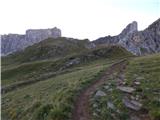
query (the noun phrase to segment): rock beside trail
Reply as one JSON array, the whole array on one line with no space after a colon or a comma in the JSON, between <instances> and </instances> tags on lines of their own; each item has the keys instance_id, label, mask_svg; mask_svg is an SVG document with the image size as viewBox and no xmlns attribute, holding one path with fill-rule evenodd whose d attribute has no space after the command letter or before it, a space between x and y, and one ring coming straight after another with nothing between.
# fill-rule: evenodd
<instances>
[{"instance_id":1,"label":"rock beside trail","mask_svg":"<svg viewBox=\"0 0 160 120\"><path fill-rule=\"evenodd\" d=\"M138 116L134 115L131 115L130 118L130 120L141 120Z\"/></svg>"},{"instance_id":2,"label":"rock beside trail","mask_svg":"<svg viewBox=\"0 0 160 120\"><path fill-rule=\"evenodd\" d=\"M126 107L136 111L139 111L141 109L142 105L140 102L134 100L130 100L127 98L123 98L123 100L122 100L124 104Z\"/></svg>"},{"instance_id":3,"label":"rock beside trail","mask_svg":"<svg viewBox=\"0 0 160 120\"><path fill-rule=\"evenodd\" d=\"M111 101L108 101L107 103L107 107L113 110L115 110L116 109L114 105Z\"/></svg>"},{"instance_id":4,"label":"rock beside trail","mask_svg":"<svg viewBox=\"0 0 160 120\"><path fill-rule=\"evenodd\" d=\"M116 88L124 92L131 93L136 90L132 87L129 87L119 86Z\"/></svg>"},{"instance_id":5,"label":"rock beside trail","mask_svg":"<svg viewBox=\"0 0 160 120\"><path fill-rule=\"evenodd\" d=\"M63 70L72 66L79 64L81 61L81 59L80 58L77 58L70 60L65 63L63 67L60 68L60 70Z\"/></svg>"},{"instance_id":6,"label":"rock beside trail","mask_svg":"<svg viewBox=\"0 0 160 120\"><path fill-rule=\"evenodd\" d=\"M107 91L110 87L107 85L103 87L106 89Z\"/></svg>"},{"instance_id":7,"label":"rock beside trail","mask_svg":"<svg viewBox=\"0 0 160 120\"><path fill-rule=\"evenodd\" d=\"M101 97L106 96L106 93L100 90L98 90L95 95L95 97Z\"/></svg>"},{"instance_id":8,"label":"rock beside trail","mask_svg":"<svg viewBox=\"0 0 160 120\"><path fill-rule=\"evenodd\" d=\"M140 82L137 81L133 83L136 85L140 85Z\"/></svg>"}]
</instances>

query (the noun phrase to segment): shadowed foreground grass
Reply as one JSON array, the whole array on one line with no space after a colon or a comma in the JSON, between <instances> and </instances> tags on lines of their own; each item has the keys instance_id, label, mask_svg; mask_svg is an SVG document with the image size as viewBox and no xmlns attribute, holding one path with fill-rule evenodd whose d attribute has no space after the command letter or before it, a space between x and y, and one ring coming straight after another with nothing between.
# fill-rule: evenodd
<instances>
[{"instance_id":1,"label":"shadowed foreground grass","mask_svg":"<svg viewBox=\"0 0 160 120\"><path fill-rule=\"evenodd\" d=\"M42 81L32 85L13 91L6 94L2 95L2 119L19 120L65 120L70 119L71 115L71 111L73 107L73 102L75 97L82 88L83 88L93 80L96 79L107 66L111 64L104 60L103 61L95 62L84 66L78 67L73 71L72 72L57 76L54 78L49 79L45 81Z\"/></svg>"}]
</instances>

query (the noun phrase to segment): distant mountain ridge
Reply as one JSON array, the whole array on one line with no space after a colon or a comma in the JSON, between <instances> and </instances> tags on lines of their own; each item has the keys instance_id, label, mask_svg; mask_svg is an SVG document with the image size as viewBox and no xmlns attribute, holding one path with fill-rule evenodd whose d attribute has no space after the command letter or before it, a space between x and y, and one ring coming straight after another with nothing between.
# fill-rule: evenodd
<instances>
[{"instance_id":1,"label":"distant mountain ridge","mask_svg":"<svg viewBox=\"0 0 160 120\"><path fill-rule=\"evenodd\" d=\"M153 23L147 28L142 31L138 31L138 26L136 21L134 21L126 26L126 28L122 30L122 31L119 35L113 36L108 36L99 38L93 41L89 41L83 46L87 46L91 48L95 48L99 46L103 46L108 45L106 46L112 45L116 45L124 47L124 48L135 55L143 55L156 53L160 52L160 18ZM61 30L55 27L56 28L50 29L37 29L35 30L31 29L27 30L25 35L12 34L6 35L2 35L1 38L1 54L3 55L7 55L11 53L23 50L25 48L48 38L57 38L61 37ZM61 46L65 46L67 42L63 41L64 43L65 44L61 43ZM71 38L65 38L66 40ZM65 47L64 47L60 49L65 49ZM80 43L78 41L78 44L74 44L77 45ZM53 54L52 51L51 54ZM55 55L50 55L53 56Z\"/></svg>"},{"instance_id":2,"label":"distant mountain ridge","mask_svg":"<svg viewBox=\"0 0 160 120\"><path fill-rule=\"evenodd\" d=\"M146 29L142 31L138 31L137 26L137 22L133 22L128 25L127 26L119 35L115 36L108 36L100 38L92 42L97 46L100 45L118 45L122 46L132 53L136 55L142 55L156 53L160 52L160 19L158 19L147 28Z\"/></svg>"},{"instance_id":3,"label":"distant mountain ridge","mask_svg":"<svg viewBox=\"0 0 160 120\"><path fill-rule=\"evenodd\" d=\"M27 30L25 35L14 34L2 35L1 36L1 53L3 57L3 55L7 55L9 54L17 51L22 50L27 47L34 44L39 42L50 37L53 38L61 37L61 30L55 27L51 29L31 29Z\"/></svg>"}]
</instances>

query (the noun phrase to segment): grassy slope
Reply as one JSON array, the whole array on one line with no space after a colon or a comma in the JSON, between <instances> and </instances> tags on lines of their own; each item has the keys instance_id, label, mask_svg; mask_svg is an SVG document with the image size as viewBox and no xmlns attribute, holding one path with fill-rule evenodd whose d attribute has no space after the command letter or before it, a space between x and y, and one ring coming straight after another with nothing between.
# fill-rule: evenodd
<instances>
[{"instance_id":1,"label":"grassy slope","mask_svg":"<svg viewBox=\"0 0 160 120\"><path fill-rule=\"evenodd\" d=\"M55 74L62 71L58 70L66 64L66 62L70 61L70 59L79 58L81 62L80 63L81 65L89 62L94 61L98 59L104 59L113 60L118 58L119 59L124 57L133 56L124 49L120 47L114 46L111 47L103 48L99 48L95 50L85 52L80 54L74 55L70 57L64 57L63 59L53 60L49 60L37 61L28 63L24 63L19 65L15 65L11 64L10 66L4 67L3 66L2 75L2 86L6 86L7 85L24 81L29 80L40 79L44 76L51 74ZM3 65L3 60L2 63Z\"/></svg>"},{"instance_id":2,"label":"grassy slope","mask_svg":"<svg viewBox=\"0 0 160 120\"><path fill-rule=\"evenodd\" d=\"M69 119L72 107L73 107L73 100L76 95L78 92L80 90L99 75L101 71L109 65L106 60L102 60L104 61L99 61L83 66L79 67L73 71L69 73L58 76L54 78L52 78L46 81L39 82L37 83L6 94L2 96L2 118L19 120L27 120L31 119L36 120L44 120L48 119L59 120Z\"/></svg>"},{"instance_id":3,"label":"grassy slope","mask_svg":"<svg viewBox=\"0 0 160 120\"><path fill-rule=\"evenodd\" d=\"M131 85L133 84L133 80L140 78L139 79L139 80L141 83L139 87L136 89L142 89L143 95L146 98L142 99L142 103L146 106L144 107L149 110L149 114L151 117L151 118L156 120L160 119L160 54L156 54L154 55L153 55L137 58L130 62L130 64L127 70L127 71L126 75L128 84ZM136 92L134 93L141 96L139 92Z\"/></svg>"},{"instance_id":4,"label":"grassy slope","mask_svg":"<svg viewBox=\"0 0 160 120\"><path fill-rule=\"evenodd\" d=\"M131 56L131 54L126 51L122 48L113 46L108 48L99 48L95 50L86 52L81 54L72 56L71 58L80 58L81 62L80 64L69 68L67 73L64 73L55 77L49 78L48 80L39 82L7 93L2 95L2 119L19 120L44 120L48 119L59 120L69 119L71 115L71 111L73 106L73 102L76 95L86 86L93 80L100 76L101 72L105 68L112 63L122 58ZM66 60L71 60L67 57L60 60L49 60L32 62L28 63L24 63L19 65L10 64L10 66L4 67L2 73L2 85L9 85L16 82L20 80L24 81L24 78L31 78L35 79L36 76L42 75L50 72L52 73L58 69Z\"/></svg>"},{"instance_id":5,"label":"grassy slope","mask_svg":"<svg viewBox=\"0 0 160 120\"><path fill-rule=\"evenodd\" d=\"M51 72L54 72L58 69L56 69L59 64L61 64L61 61L47 60L43 61L39 61L28 63L26 63L12 67L8 69L2 70L2 85L5 86L3 85L8 85L16 82L23 81L31 79L34 79Z\"/></svg>"},{"instance_id":6,"label":"grassy slope","mask_svg":"<svg viewBox=\"0 0 160 120\"><path fill-rule=\"evenodd\" d=\"M54 59L60 58L69 55L71 55L79 53L83 51L87 51L88 49L87 50L86 46L89 42L88 40L84 40L70 39L62 37L60 38L49 38L31 46L27 47L24 51L18 52L14 54L8 55L10 56L4 57L2 59L2 66L6 66L12 64L18 64L31 61L42 60L51 58Z\"/></svg>"},{"instance_id":7,"label":"grassy slope","mask_svg":"<svg viewBox=\"0 0 160 120\"><path fill-rule=\"evenodd\" d=\"M129 64L126 70L125 77L126 86L131 86L135 88L136 88L136 91L131 95L135 97L139 95L139 100L143 105L143 110L148 111L149 116L154 120L159 120L160 118L160 99L159 101L160 95L160 67L160 54L154 54L156 55L151 55L142 57L138 57L133 59L129 61ZM100 88L99 89L107 93L107 96L101 97L97 99L93 97L92 104L92 108L94 116L93 119L98 120L96 119L103 120L112 120L117 119L124 120L128 120L131 115L132 114L129 113L134 112L129 110L129 109L125 107L122 101L123 97L127 95L125 94L117 89L116 90L117 78L117 72L119 71L115 71L114 75L112 75L106 84ZM115 109L108 108L107 103L107 102L111 100L115 107ZM135 80L140 82L140 86L135 86L134 83ZM138 111L137 114L141 114L142 111ZM110 87L108 88L110 89L105 89L104 86ZM116 111L119 109L120 113Z\"/></svg>"}]
</instances>

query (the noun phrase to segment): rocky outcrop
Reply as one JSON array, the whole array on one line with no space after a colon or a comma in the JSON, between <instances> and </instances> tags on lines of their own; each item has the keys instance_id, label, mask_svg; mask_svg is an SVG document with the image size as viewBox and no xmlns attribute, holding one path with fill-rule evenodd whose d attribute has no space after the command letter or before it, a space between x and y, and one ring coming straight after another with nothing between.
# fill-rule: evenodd
<instances>
[{"instance_id":1,"label":"rocky outcrop","mask_svg":"<svg viewBox=\"0 0 160 120\"><path fill-rule=\"evenodd\" d=\"M137 28L137 22L133 22L128 25L127 26L119 35L115 36L109 36L97 39L98 40L93 41L96 45L100 45L104 44L109 45L120 45L127 49L129 51L136 55L142 55L155 53L160 52L160 19L159 19L156 21L147 28L146 29L142 31L138 31Z\"/></svg>"},{"instance_id":2,"label":"rocky outcrop","mask_svg":"<svg viewBox=\"0 0 160 120\"><path fill-rule=\"evenodd\" d=\"M133 53L137 55L142 55L155 53L160 52L160 19L159 19L156 21L147 28L145 30L141 31L136 31L131 34L127 35L123 38L119 40L119 44L120 44L128 50Z\"/></svg>"},{"instance_id":3,"label":"rocky outcrop","mask_svg":"<svg viewBox=\"0 0 160 120\"><path fill-rule=\"evenodd\" d=\"M21 50L22 50L27 47L34 44L35 43L36 43L48 38L54 38L61 37L61 30L55 27L56 28L48 29L31 29L27 30L25 35L14 34L2 35L1 38L1 55L4 56L2 55L7 55L14 52Z\"/></svg>"},{"instance_id":4,"label":"rocky outcrop","mask_svg":"<svg viewBox=\"0 0 160 120\"><path fill-rule=\"evenodd\" d=\"M138 22L134 21L128 25L126 27L119 35L114 36L110 36L102 37L86 45L87 48L91 49L97 47L95 46L104 45L116 45L121 46L125 48L132 53L136 55L143 55L155 53L160 52L160 19L159 19L156 21L143 31L138 31L137 27L137 23ZM55 28L51 29L44 29L32 30L34 29L27 30L25 35L12 34L6 35L2 35L1 38L1 54L3 55L7 55L14 52L21 50L22 50L27 47L50 37L54 38L61 37L61 32L58 28Z\"/></svg>"},{"instance_id":5,"label":"rocky outcrop","mask_svg":"<svg viewBox=\"0 0 160 120\"><path fill-rule=\"evenodd\" d=\"M97 45L107 44L110 45L115 45L120 41L125 41L125 37L137 31L137 22L133 21L135 22L133 22L128 25L127 26L119 35L115 36L109 36L111 35L104 37L102 37L92 42L95 43Z\"/></svg>"}]
</instances>

